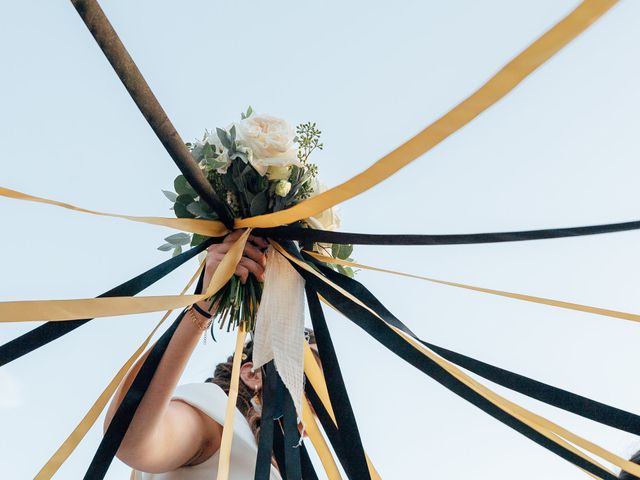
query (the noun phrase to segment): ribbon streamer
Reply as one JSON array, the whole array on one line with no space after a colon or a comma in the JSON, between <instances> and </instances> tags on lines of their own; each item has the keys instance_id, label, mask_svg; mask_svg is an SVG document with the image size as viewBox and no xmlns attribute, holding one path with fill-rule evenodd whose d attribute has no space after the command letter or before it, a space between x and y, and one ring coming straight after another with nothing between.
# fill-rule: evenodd
<instances>
[{"instance_id":1,"label":"ribbon streamer","mask_svg":"<svg viewBox=\"0 0 640 480\"><path fill-rule=\"evenodd\" d=\"M434 147L467 124L505 96L530 74L554 55L616 4L618 0L585 0L574 10L512 60L473 94L426 128L364 171L336 187L285 210L236 221L236 228L245 227L270 227L289 224L314 215L360 194L386 179Z\"/></svg>"},{"instance_id":2,"label":"ribbon streamer","mask_svg":"<svg viewBox=\"0 0 640 480\"><path fill-rule=\"evenodd\" d=\"M51 322L41 325L10 341L0 347L0 367L56 339L61 337L92 320L92 318L74 321L62 322ZM169 259L139 275L100 295L101 297L130 296L137 294L170 273L213 243L213 239L209 239L185 252Z\"/></svg>"},{"instance_id":3,"label":"ribbon streamer","mask_svg":"<svg viewBox=\"0 0 640 480\"><path fill-rule=\"evenodd\" d=\"M302 415L302 400L304 387L303 360L304 330L304 282L285 258L270 247L267 253L267 264L265 270L264 288L257 313L254 338L253 357L254 370L273 360L278 373L291 395L298 414Z\"/></svg>"},{"instance_id":4,"label":"ribbon streamer","mask_svg":"<svg viewBox=\"0 0 640 480\"><path fill-rule=\"evenodd\" d=\"M314 329L319 354L326 373L328 390L332 404L341 406L336 412L337 427L340 432L342 447L347 464L345 468L350 478L369 479L370 477L363 446L351 404L344 382L338 360L317 294L311 287L307 286L306 292L310 315Z\"/></svg>"},{"instance_id":5,"label":"ribbon streamer","mask_svg":"<svg viewBox=\"0 0 640 480\"><path fill-rule=\"evenodd\" d=\"M244 343L246 336L246 330L240 325L237 333L235 350L233 358L231 380L226 408L225 418L219 454L219 458L217 480L228 480L229 474L231 449L233 437L233 432L239 384L241 360Z\"/></svg>"},{"instance_id":6,"label":"ribbon streamer","mask_svg":"<svg viewBox=\"0 0 640 480\"><path fill-rule=\"evenodd\" d=\"M386 273L422 280L438 284L450 286L493 295L561 308L627 320L640 322L640 315L627 312L618 311L557 300L523 294L491 289L454 282L446 281L418 275L380 268L349 261L338 259L308 251L303 252L312 257L325 263L336 264Z\"/></svg>"},{"instance_id":7,"label":"ribbon streamer","mask_svg":"<svg viewBox=\"0 0 640 480\"><path fill-rule=\"evenodd\" d=\"M398 330L384 322L371 308L364 308L361 301L348 294L344 295L344 290L334 284L296 258L287 253L287 258L295 264L296 268L312 286L344 314L388 348L447 387L475 404L491 415L578 466L598 475L604 475L608 478L612 478L591 460L586 460L578 451L574 451L562 440L563 436L582 448L593 452L610 462L635 474L640 476L640 467L619 457L596 445L504 399L468 377L444 360L423 347L419 348L423 359L427 358L458 381L459 386L439 374L425 363L410 355L403 344L396 341L393 336L389 336L378 322L392 330L407 342L411 343L411 337L403 337L404 332ZM542 435L552 442L545 441L538 435Z\"/></svg>"},{"instance_id":8,"label":"ribbon streamer","mask_svg":"<svg viewBox=\"0 0 640 480\"><path fill-rule=\"evenodd\" d=\"M310 283L341 312L396 354L433 378L447 388L507 425L539 444L579 467L592 472L601 478L615 480L616 476L567 442L538 424L532 419L516 416L504 403L500 407L466 384L433 359L414 349L398 334L372 314L357 303L345 297L337 297L331 287L325 288L323 281L301 268L300 273L305 276L307 283Z\"/></svg>"},{"instance_id":9,"label":"ribbon streamer","mask_svg":"<svg viewBox=\"0 0 640 480\"><path fill-rule=\"evenodd\" d=\"M640 229L640 221L631 221L627 222L574 227L519 231L460 234L367 234L322 230L293 226L253 229L253 236L271 237L280 240L294 240L321 243L363 245L421 246L442 245L459 245L512 242L563 238L631 231Z\"/></svg>"},{"instance_id":10,"label":"ribbon streamer","mask_svg":"<svg viewBox=\"0 0 640 480\"><path fill-rule=\"evenodd\" d=\"M307 388L310 383L322 406L327 412L332 426L336 428L336 418L331 403L325 379L322 371L316 360L314 354L306 341L304 347L304 368L306 377L309 381L306 385ZM381 478L369 457L365 451L365 455L370 475L373 480L380 480ZM328 434L329 427L323 424L323 427ZM320 410L314 405L316 413ZM335 443L333 442L335 449Z\"/></svg>"},{"instance_id":11,"label":"ribbon streamer","mask_svg":"<svg viewBox=\"0 0 640 480\"><path fill-rule=\"evenodd\" d=\"M79 212L106 217L119 218L140 223L152 224L171 228L187 232L196 233L207 236L216 237L222 236L230 232L222 222L212 220L177 218L171 218L148 216L135 216L102 212L86 209L62 202L39 197L3 187L0 187L0 195L9 198L52 205Z\"/></svg>"},{"instance_id":12,"label":"ribbon streamer","mask_svg":"<svg viewBox=\"0 0 640 480\"><path fill-rule=\"evenodd\" d=\"M132 297L118 297L65 300L49 300L0 302L0 322L51 321L63 321L111 316L117 316L182 308L212 296L227 283L234 273L237 265L240 260L251 229L247 229L236 241L224 257L213 275L211 283L205 293L197 295L183 295Z\"/></svg>"},{"instance_id":13,"label":"ribbon streamer","mask_svg":"<svg viewBox=\"0 0 640 480\"><path fill-rule=\"evenodd\" d=\"M63 443L41 469L33 480L47 480L53 477L60 467L68 458L85 436L88 431L93 425L111 397L133 365L147 347L153 337L160 327L171 314L173 311L167 311L140 346L133 354L123 365L114 377L76 427ZM203 262L189 281L182 291L181 296L185 294L205 267ZM134 471L131 475L135 475Z\"/></svg>"},{"instance_id":14,"label":"ribbon streamer","mask_svg":"<svg viewBox=\"0 0 640 480\"><path fill-rule=\"evenodd\" d=\"M416 340L442 357L482 377L512 390L556 407L598 422L640 436L640 416L576 394L503 369L424 341L416 336L411 330L380 303L376 297L363 285L318 263L315 264L327 278L355 297L359 298L369 305L373 306L378 316L388 323L410 335Z\"/></svg>"}]
</instances>

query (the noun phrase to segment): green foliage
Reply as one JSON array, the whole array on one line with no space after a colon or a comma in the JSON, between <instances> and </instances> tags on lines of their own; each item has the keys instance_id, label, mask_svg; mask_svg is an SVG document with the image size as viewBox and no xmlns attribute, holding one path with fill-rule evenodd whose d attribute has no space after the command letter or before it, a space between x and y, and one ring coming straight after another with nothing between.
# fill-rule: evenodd
<instances>
[{"instance_id":1,"label":"green foliage","mask_svg":"<svg viewBox=\"0 0 640 480\"><path fill-rule=\"evenodd\" d=\"M320 141L321 133L315 123L307 122L296 126L296 140L300 165L294 165L285 170L269 172L270 177L260 175L251 163L253 152L239 140L235 125L228 130L216 128L214 136L218 139L212 142L210 132L206 131L200 141L186 144L192 156L202 170L218 197L222 200L231 216L243 218L260 215L288 208L308 198L315 193L317 166L309 161L314 150L322 150L324 146ZM235 276L211 298L211 305L218 304L216 315L222 328L226 326L228 330L242 324L252 330L263 287L253 275L249 275L248 281L244 284ZM200 197L182 174L174 179L174 191L163 190L164 196L172 202L175 215L179 218L193 218L217 221L218 217ZM174 256L181 254L184 247L195 247L209 238L198 234L177 233L166 237L164 244L157 248L161 251L171 251ZM337 259L350 261L354 246L334 244L325 248L326 253ZM354 274L353 269L347 266L330 264L331 268L351 278ZM283 198L275 193L276 184L281 180L290 182L291 188L287 191L280 188L279 193L287 192ZM240 118L244 120L254 114L250 105Z\"/></svg>"},{"instance_id":2,"label":"green foliage","mask_svg":"<svg viewBox=\"0 0 640 480\"><path fill-rule=\"evenodd\" d=\"M162 190L162 191L166 198L170 200L171 202L175 202L177 199L178 195L172 191Z\"/></svg>"},{"instance_id":3,"label":"green foliage","mask_svg":"<svg viewBox=\"0 0 640 480\"><path fill-rule=\"evenodd\" d=\"M188 195L192 197L198 196L193 188L186 179L183 175L178 175L174 181L174 188L178 195Z\"/></svg>"},{"instance_id":4,"label":"green foliage","mask_svg":"<svg viewBox=\"0 0 640 480\"><path fill-rule=\"evenodd\" d=\"M241 113L241 119L243 120L248 118L253 114L253 110L251 106L249 106L245 113Z\"/></svg>"},{"instance_id":5,"label":"green foliage","mask_svg":"<svg viewBox=\"0 0 640 480\"><path fill-rule=\"evenodd\" d=\"M177 233L169 236L165 238L165 241L170 244L175 246L179 246L186 245L190 243L190 235L186 233L180 232L182 233Z\"/></svg>"}]
</instances>

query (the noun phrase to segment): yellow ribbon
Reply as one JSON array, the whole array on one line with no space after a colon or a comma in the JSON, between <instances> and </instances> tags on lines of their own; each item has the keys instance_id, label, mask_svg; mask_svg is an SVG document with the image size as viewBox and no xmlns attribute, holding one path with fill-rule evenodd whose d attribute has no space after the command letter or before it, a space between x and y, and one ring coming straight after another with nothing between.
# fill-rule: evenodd
<instances>
[{"instance_id":1,"label":"yellow ribbon","mask_svg":"<svg viewBox=\"0 0 640 480\"><path fill-rule=\"evenodd\" d=\"M136 222L163 226L183 231L214 237L222 236L230 232L221 222L210 220L198 219L170 218L147 216L135 216L101 212L78 207L67 203L35 196L6 188L0 186L0 195L9 198L53 205L74 211L107 217L120 218Z\"/></svg>"},{"instance_id":2,"label":"yellow ribbon","mask_svg":"<svg viewBox=\"0 0 640 480\"><path fill-rule=\"evenodd\" d=\"M385 324L389 328L395 332L416 349L428 357L466 385L503 410L511 414L551 440L565 447L601 468L602 466L563 440L565 439L578 446L597 455L611 463L635 475L640 477L640 466L626 460L546 419L531 412L505 399L465 374L456 367L425 347L403 332L385 322L380 316L376 314ZM339 290L351 300L364 307L362 302L338 286L298 259L290 255L284 250L278 250L286 257L301 267L305 269L332 287Z\"/></svg>"},{"instance_id":3,"label":"yellow ribbon","mask_svg":"<svg viewBox=\"0 0 640 480\"><path fill-rule=\"evenodd\" d=\"M95 422L111 397L133 365L143 352L159 328L173 311L167 311L140 346L124 364L72 432L41 469L33 480L50 480L75 449ZM204 266L204 261L181 292L181 296L187 291L198 277Z\"/></svg>"},{"instance_id":4,"label":"yellow ribbon","mask_svg":"<svg viewBox=\"0 0 640 480\"><path fill-rule=\"evenodd\" d=\"M331 404L324 376L308 344L305 341L304 352L304 369L308 379L313 387L333 422L337 426L335 415ZM372 480L380 480L381 478L375 467L369 457L365 452L366 459L370 475Z\"/></svg>"},{"instance_id":5,"label":"yellow ribbon","mask_svg":"<svg viewBox=\"0 0 640 480\"><path fill-rule=\"evenodd\" d=\"M236 241L227 253L214 273L210 284L205 293L197 295L179 295L135 297L111 297L65 300L48 300L0 302L0 322L53 321L62 321L134 314L175 309L184 307L210 297L223 287L233 275L242 256L245 245L251 230L247 229Z\"/></svg>"},{"instance_id":6,"label":"yellow ribbon","mask_svg":"<svg viewBox=\"0 0 640 480\"><path fill-rule=\"evenodd\" d=\"M228 480L230 465L230 457L233 438L233 432L240 375L240 370L245 338L247 333L241 325L238 330L232 368L231 380L226 409L223 431L219 453L219 458L217 480Z\"/></svg>"},{"instance_id":7,"label":"yellow ribbon","mask_svg":"<svg viewBox=\"0 0 640 480\"><path fill-rule=\"evenodd\" d=\"M288 209L273 213L242 219L236 219L235 228L256 227L272 227L288 224L314 215L355 196L371 188L392 175L428 151L467 124L510 92L524 79L586 29L614 5L618 0L585 0L574 10L524 50L470 96L412 138L356 176L329 190ZM74 210L98 215L122 218L138 222L160 225L210 236L221 236L228 232L221 222L193 219L174 219L154 217L140 217L98 212L0 187L0 196L51 204Z\"/></svg>"},{"instance_id":8,"label":"yellow ribbon","mask_svg":"<svg viewBox=\"0 0 640 480\"><path fill-rule=\"evenodd\" d=\"M615 4L617 0L586 0L562 20L540 37L505 66L474 93L428 127L359 174L345 182L327 191L286 210L236 221L236 227L271 227L288 224L312 216L367 190L388 178L420 156L424 154L471 121L506 95L530 74L581 33Z\"/></svg>"},{"instance_id":9,"label":"yellow ribbon","mask_svg":"<svg viewBox=\"0 0 640 480\"><path fill-rule=\"evenodd\" d=\"M640 315L631 313L578 304L569 302L522 294L485 288L459 283L436 279L428 277L380 268L349 261L338 259L308 251L306 253L323 262L387 273L426 281L430 282L469 290L499 296L540 304L594 314L633 321L640 322Z\"/></svg>"},{"instance_id":10,"label":"yellow ribbon","mask_svg":"<svg viewBox=\"0 0 640 480\"><path fill-rule=\"evenodd\" d=\"M306 432L313 446L317 453L329 480L341 480L341 476L338 467L324 438L321 433L314 416L309 407L306 397L302 403L302 417Z\"/></svg>"}]
</instances>

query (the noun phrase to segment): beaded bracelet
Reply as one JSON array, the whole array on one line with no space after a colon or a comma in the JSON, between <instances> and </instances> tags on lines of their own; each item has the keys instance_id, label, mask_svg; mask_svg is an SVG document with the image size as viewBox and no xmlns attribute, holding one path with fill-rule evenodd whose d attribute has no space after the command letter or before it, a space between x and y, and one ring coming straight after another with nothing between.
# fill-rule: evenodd
<instances>
[{"instance_id":1,"label":"beaded bracelet","mask_svg":"<svg viewBox=\"0 0 640 480\"><path fill-rule=\"evenodd\" d=\"M190 315L193 323L198 329L202 331L206 331L210 327L212 323L212 315L208 316L207 318L206 314L204 322L202 319L195 315L194 310L197 310L197 308L192 308L196 305L191 305L188 309Z\"/></svg>"}]
</instances>

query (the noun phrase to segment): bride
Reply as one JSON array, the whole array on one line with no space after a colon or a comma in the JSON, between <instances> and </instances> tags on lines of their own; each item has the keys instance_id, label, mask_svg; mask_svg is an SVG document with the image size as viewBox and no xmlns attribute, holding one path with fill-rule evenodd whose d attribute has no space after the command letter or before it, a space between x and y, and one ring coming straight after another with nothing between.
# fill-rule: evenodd
<instances>
[{"instance_id":1,"label":"bride","mask_svg":"<svg viewBox=\"0 0 640 480\"><path fill-rule=\"evenodd\" d=\"M205 330L209 327L211 320L207 314L208 303L203 301L188 309L176 331L138 408L117 454L120 459L135 470L131 477L137 480L209 480L216 477L225 412L231 377L232 357L216 367L213 377L203 383L183 385L176 387L191 354ZM259 405L262 382L260 370L252 371L252 342L244 346L240 375L240 383L230 463L229 480L248 480L254 478L257 449L256 439L260 421ZM244 284L250 274L263 281L266 262L264 251L268 245L265 239L250 237L235 273ZM236 230L221 243L208 248L203 284L207 285L223 257L242 232ZM131 374L123 382L113 399L105 419L105 432L133 379ZM276 468L272 465L270 479L277 480L281 478Z\"/></svg>"}]
</instances>

